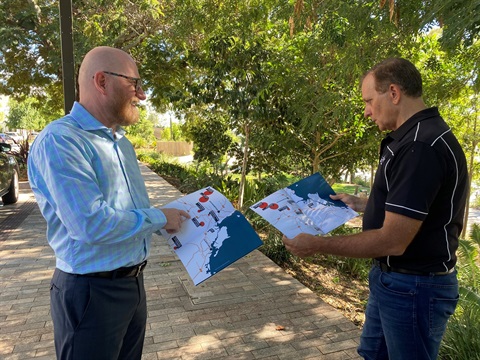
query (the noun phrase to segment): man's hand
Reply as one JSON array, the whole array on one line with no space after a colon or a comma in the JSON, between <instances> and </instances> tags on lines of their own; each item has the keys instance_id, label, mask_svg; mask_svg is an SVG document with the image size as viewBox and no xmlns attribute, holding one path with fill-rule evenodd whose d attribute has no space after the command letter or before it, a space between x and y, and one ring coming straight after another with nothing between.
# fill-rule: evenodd
<instances>
[{"instance_id":1,"label":"man's hand","mask_svg":"<svg viewBox=\"0 0 480 360\"><path fill-rule=\"evenodd\" d=\"M334 195L330 195L330 198L334 200L339 200L343 202L348 206L355 211L362 212L364 211L368 200L367 198L361 198L356 196L343 193L341 193Z\"/></svg>"},{"instance_id":2,"label":"man's hand","mask_svg":"<svg viewBox=\"0 0 480 360\"><path fill-rule=\"evenodd\" d=\"M318 245L321 238L320 237L304 233L300 233L292 239L287 238L284 234L282 240L287 250L293 254L297 256L302 258L314 255L314 254L318 253L319 249L317 249L315 245Z\"/></svg>"},{"instance_id":3,"label":"man's hand","mask_svg":"<svg viewBox=\"0 0 480 360\"><path fill-rule=\"evenodd\" d=\"M167 222L163 228L169 233L174 233L179 231L184 220L190 219L190 215L186 211L173 208L162 208L161 210L164 214L167 220Z\"/></svg>"}]
</instances>

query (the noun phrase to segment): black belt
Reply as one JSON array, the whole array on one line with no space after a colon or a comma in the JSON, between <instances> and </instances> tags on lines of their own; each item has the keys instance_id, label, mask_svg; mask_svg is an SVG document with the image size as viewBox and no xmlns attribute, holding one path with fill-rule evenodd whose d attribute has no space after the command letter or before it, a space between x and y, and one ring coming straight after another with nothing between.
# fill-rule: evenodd
<instances>
[{"instance_id":1,"label":"black belt","mask_svg":"<svg viewBox=\"0 0 480 360\"><path fill-rule=\"evenodd\" d=\"M452 274L455 269L455 267L453 267L447 271L441 272L423 272L405 269L394 267L389 266L386 264L376 259L373 259L373 264L381 269L382 272L395 272L399 273L412 275L427 276L438 276Z\"/></svg>"},{"instance_id":2,"label":"black belt","mask_svg":"<svg viewBox=\"0 0 480 360\"><path fill-rule=\"evenodd\" d=\"M143 271L147 264L147 260L137 265L129 267L124 267L116 269L111 271L107 271L91 273L84 274L83 276L92 277L107 278L111 279L129 277L138 277Z\"/></svg>"}]
</instances>

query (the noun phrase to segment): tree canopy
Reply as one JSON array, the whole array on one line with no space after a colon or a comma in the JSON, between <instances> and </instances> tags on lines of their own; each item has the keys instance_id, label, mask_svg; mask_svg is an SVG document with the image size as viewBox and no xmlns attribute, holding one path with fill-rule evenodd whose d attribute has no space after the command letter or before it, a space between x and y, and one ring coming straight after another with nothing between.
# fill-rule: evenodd
<instances>
[{"instance_id":1,"label":"tree canopy","mask_svg":"<svg viewBox=\"0 0 480 360\"><path fill-rule=\"evenodd\" d=\"M282 170L304 174L319 170L333 180L342 172L373 164L376 160L379 132L369 121L363 118L363 107L359 90L359 79L365 70L386 57L403 55L416 63L424 76L426 98L433 104L446 104L469 93L465 89L478 93L478 41L480 0L447 0L443 2L411 0L386 1L252 0L240 2L235 0L127 0L99 1L73 1L73 40L77 67L87 51L98 45L114 46L130 52L137 61L151 105L159 111L171 109L185 116L189 132L208 142L204 131L206 123L224 132L208 140L218 152L230 151L239 163L238 169L244 172L268 173ZM33 104L49 122L62 110L62 75L58 2L46 0L3 0L0 5L0 92L22 102L35 97ZM215 157L210 151L198 151L199 159L212 161ZM228 132L239 140L235 146L230 146Z\"/></svg>"}]
</instances>

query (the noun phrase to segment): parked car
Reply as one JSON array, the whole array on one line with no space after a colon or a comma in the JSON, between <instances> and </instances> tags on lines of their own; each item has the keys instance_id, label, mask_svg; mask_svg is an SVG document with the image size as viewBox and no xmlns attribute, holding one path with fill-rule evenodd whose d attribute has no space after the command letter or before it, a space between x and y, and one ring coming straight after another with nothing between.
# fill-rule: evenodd
<instances>
[{"instance_id":1,"label":"parked car","mask_svg":"<svg viewBox=\"0 0 480 360\"><path fill-rule=\"evenodd\" d=\"M11 137L15 142L20 143L23 139L23 138L18 132L14 132L6 131L5 134Z\"/></svg>"},{"instance_id":2,"label":"parked car","mask_svg":"<svg viewBox=\"0 0 480 360\"><path fill-rule=\"evenodd\" d=\"M15 152L19 152L20 150L20 143L15 141L11 136L6 133L0 133L0 142L10 144L11 146L11 151Z\"/></svg>"},{"instance_id":3,"label":"parked car","mask_svg":"<svg viewBox=\"0 0 480 360\"><path fill-rule=\"evenodd\" d=\"M12 204L18 202L19 192L19 167L17 162L14 156L8 153L11 151L11 145L0 141L0 195L4 204Z\"/></svg>"},{"instance_id":4,"label":"parked car","mask_svg":"<svg viewBox=\"0 0 480 360\"><path fill-rule=\"evenodd\" d=\"M28 136L28 140L31 141L33 141L39 134L39 132L33 131L31 131Z\"/></svg>"}]
</instances>

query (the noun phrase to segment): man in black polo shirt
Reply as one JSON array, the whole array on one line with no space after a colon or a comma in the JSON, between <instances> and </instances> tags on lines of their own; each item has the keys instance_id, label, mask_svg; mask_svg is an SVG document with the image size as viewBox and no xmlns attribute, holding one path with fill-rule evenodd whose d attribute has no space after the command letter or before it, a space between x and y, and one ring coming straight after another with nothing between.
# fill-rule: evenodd
<instances>
[{"instance_id":1,"label":"man in black polo shirt","mask_svg":"<svg viewBox=\"0 0 480 360\"><path fill-rule=\"evenodd\" d=\"M364 212L362 232L354 235L324 237L301 234L292 239L283 238L286 248L295 255L303 257L319 253L361 258L373 258L374 262L369 277L370 293L366 311L366 318L358 351L365 359L435 359L450 315L454 312L458 299L458 283L455 269L458 238L462 229L465 204L468 191L468 176L465 156L457 140L440 115L437 108L427 108L423 102L421 75L412 63L402 58L392 58L381 62L366 73L362 80L362 96L365 103L365 116L371 118L382 131L392 131L382 140L379 164L369 200L339 193L332 199L340 199L355 210Z\"/></svg>"}]
</instances>

